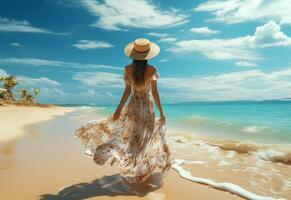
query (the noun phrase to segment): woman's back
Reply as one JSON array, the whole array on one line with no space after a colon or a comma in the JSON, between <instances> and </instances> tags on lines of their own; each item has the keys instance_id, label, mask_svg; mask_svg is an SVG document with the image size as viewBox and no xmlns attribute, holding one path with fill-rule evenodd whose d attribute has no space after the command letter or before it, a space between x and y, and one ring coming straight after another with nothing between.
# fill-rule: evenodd
<instances>
[{"instance_id":1,"label":"woman's back","mask_svg":"<svg viewBox=\"0 0 291 200\"><path fill-rule=\"evenodd\" d=\"M150 65L147 65L146 68L144 75L144 81L141 83L137 83L134 76L135 76L135 70L133 65L127 65L125 68L124 76L124 80L126 84L128 84L132 85L134 93L135 92L149 92L150 86L151 86L151 82L157 80L157 79L159 75L155 67Z\"/></svg>"}]
</instances>

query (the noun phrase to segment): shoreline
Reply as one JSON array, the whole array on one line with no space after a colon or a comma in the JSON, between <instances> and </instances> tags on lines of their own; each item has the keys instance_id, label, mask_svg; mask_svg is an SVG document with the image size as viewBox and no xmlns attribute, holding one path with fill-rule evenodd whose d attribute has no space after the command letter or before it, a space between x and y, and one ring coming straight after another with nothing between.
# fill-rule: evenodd
<instances>
[{"instance_id":1,"label":"shoreline","mask_svg":"<svg viewBox=\"0 0 291 200\"><path fill-rule=\"evenodd\" d=\"M278 144L258 143L249 141L231 140L208 136L201 136L201 134L197 135L192 132L188 132L178 131L174 129L169 130L168 140L171 146L179 145L183 146L192 145L196 146L201 152L201 148L207 151L214 152L217 154L222 154L235 160L234 156L241 157L251 161L261 163L257 166L245 166L253 169L257 168L266 163L271 164L269 165L275 168L271 170L276 171L279 164L279 170L286 170L286 172L278 173L279 176L284 174L287 178L291 173L291 144ZM231 188L225 187L225 191L232 193L244 198L251 197L248 199L281 199L280 194L272 194L266 190L263 190L257 193L256 191L251 189L245 182L238 181L235 186L230 179L227 184L232 184ZM200 162L200 161L190 160L186 157L180 157L188 150L184 147L182 151L174 149L173 155L177 158L179 163L182 159L185 164ZM287 192L288 197L291 196L291 192L288 194L288 188L291 187L291 179L286 181L283 184L279 182L284 180L283 179L279 180L275 180L276 184L281 184ZM179 164L175 166L177 172L181 175L186 173L191 174L190 168L195 169L196 167L193 168L187 164L188 171L183 169ZM222 157L221 159L217 164L219 168L230 165L231 161L226 162ZM209 187L214 187L220 184L214 181L216 179L209 179L201 178L214 184L208 184ZM247 175L253 175L248 172L243 172ZM240 160L236 160L237 164L239 164ZM217 167L211 170L218 170ZM182 177L186 180L188 178ZM96 110L94 107L92 110ZM180 168L180 171L176 168ZM239 187L241 184L242 188ZM239 169L234 169L235 171ZM205 177L207 177L207 173Z\"/></svg>"},{"instance_id":2,"label":"shoreline","mask_svg":"<svg viewBox=\"0 0 291 200\"><path fill-rule=\"evenodd\" d=\"M216 147L223 151L229 152L233 151L239 154L259 154L260 158L267 161L276 162L288 165L291 165L291 144L264 143L260 143L248 140L247 141L243 140L233 140L223 138L219 138L211 137L207 135L203 137L201 134L197 135L195 133L180 131L174 129L170 129L169 132L170 132L169 136L173 136L176 137L176 142L180 143L184 143L192 141L198 141L196 142L202 141L209 146Z\"/></svg>"},{"instance_id":3,"label":"shoreline","mask_svg":"<svg viewBox=\"0 0 291 200\"><path fill-rule=\"evenodd\" d=\"M241 157L246 160L246 168L259 170L262 165L266 164L275 171L282 170L282 174L280 171L277 175L272 174L272 176L283 176L287 177L291 175L291 144L282 144L262 143L240 140L233 140L200 134L196 134L193 132L187 132L169 129L168 140L174 150L173 154L177 159L177 163L172 168L177 171L181 177L190 182L194 183L193 178L193 176L189 179L191 173L195 172L196 166L194 168L188 163L198 163L202 160L195 161L183 156L188 149L184 146L180 151L173 146L183 146L183 145L191 147L196 146L198 151L205 150L202 155L213 158L213 155L206 155L208 152L213 153L217 156L220 154L224 155L222 157L218 159L217 167L210 167L210 170L216 170L222 172L219 168L231 165L234 160L237 164L237 168L239 168L240 160L236 160L235 156L239 158ZM265 190L258 192L252 188L252 185L246 181L237 180L233 183L230 179L226 184L222 177L204 178L208 176L207 172L203 178L198 177L194 177L200 179L204 179L208 186L214 188L221 190L222 189L216 186L222 184L233 185L229 187L223 187L225 192L231 193L247 199L259 199L257 200L266 199L271 200L278 199L282 199L280 195L275 192L273 194ZM288 198L291 197L291 179L285 181L284 178L278 180L274 179L275 184L271 186L276 188L276 184L281 185L287 193ZM258 162L258 166L249 166L247 161L252 162ZM246 171L242 174L251 177L253 172ZM232 158L226 162L223 157L224 156ZM237 170L244 170L242 169L231 169L235 174ZM181 176L185 173L189 175L188 178ZM214 160L207 159L212 165ZM92 111L97 111L98 109L92 107ZM90 112L90 109L86 108L86 112ZM186 171L184 168L184 163L186 163ZM232 172L223 172L225 174ZM196 157L192 155L192 159ZM218 178L218 182L214 181ZM290 193L288 190L290 186ZM181 170L177 170L178 167Z\"/></svg>"},{"instance_id":4,"label":"shoreline","mask_svg":"<svg viewBox=\"0 0 291 200\"><path fill-rule=\"evenodd\" d=\"M48 108L32 108L18 107L21 112L17 112L13 106L8 113L14 117L14 121L21 122L19 113L24 115L26 113L37 119L22 121L22 132L17 139L17 144L11 140L4 149L0 149L2 154L0 161L0 186L4 192L0 194L0 198L7 199L40 199L44 200L53 199L69 199L74 197L98 199L109 199L113 196L118 196L118 199L157 199L161 200L172 199L190 199L194 197L198 199L243 199L238 192L229 188L217 189L209 184L204 184L193 182L189 179L180 177L181 172L196 178L200 177L205 180L217 183L230 183L240 187L253 194L267 197L262 199L291 198L290 190L291 186L291 166L280 162L272 162L268 160L261 159L252 148L246 152L239 152L234 148L242 149L246 146L236 146L235 141L227 145L212 138L202 138L196 135L173 130L169 130L168 140L173 158L183 160L184 164L179 165L182 169L175 171L173 167L162 181L154 175L152 182L148 182L134 188L123 183L119 175L119 169L115 166L111 167L107 164L103 166L96 165L90 157L84 154L84 149L81 143L73 137L74 130L85 122L96 119L100 119L104 117L98 109L58 107L52 109ZM18 195L12 192L15 187L19 188ZM5 123L6 127L12 124ZM154 189L151 184L157 185ZM44 115L41 119L38 115Z\"/></svg>"},{"instance_id":5,"label":"shoreline","mask_svg":"<svg viewBox=\"0 0 291 200\"><path fill-rule=\"evenodd\" d=\"M0 143L8 142L8 141L16 139L24 135L26 130L24 130L27 125L38 123L49 120L53 119L55 116L64 115L75 110L72 108L67 108L48 105L38 106L40 105L29 105L31 106L23 105L8 104L0 106L0 125L1 129L0 139Z\"/></svg>"}]
</instances>

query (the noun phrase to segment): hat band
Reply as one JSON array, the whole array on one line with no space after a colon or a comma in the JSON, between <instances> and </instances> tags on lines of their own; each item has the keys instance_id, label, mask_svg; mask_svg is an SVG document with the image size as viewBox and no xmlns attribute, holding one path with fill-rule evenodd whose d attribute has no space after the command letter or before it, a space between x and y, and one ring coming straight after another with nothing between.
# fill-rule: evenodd
<instances>
[{"instance_id":1,"label":"hat band","mask_svg":"<svg viewBox=\"0 0 291 200\"><path fill-rule=\"evenodd\" d=\"M145 53L150 51L150 48L145 51L139 51L134 48L133 47L134 51L136 51L138 53Z\"/></svg>"}]
</instances>

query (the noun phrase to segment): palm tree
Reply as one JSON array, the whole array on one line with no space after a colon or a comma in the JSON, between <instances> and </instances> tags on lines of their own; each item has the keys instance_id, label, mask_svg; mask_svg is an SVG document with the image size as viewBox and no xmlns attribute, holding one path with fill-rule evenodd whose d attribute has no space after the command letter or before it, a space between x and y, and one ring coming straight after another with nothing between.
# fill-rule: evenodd
<instances>
[{"instance_id":1,"label":"palm tree","mask_svg":"<svg viewBox=\"0 0 291 200\"><path fill-rule=\"evenodd\" d=\"M0 98L4 99L6 95L7 91L6 89L1 87L0 90ZM4 77L2 76L0 76L0 81L1 83L4 79Z\"/></svg>"},{"instance_id":2,"label":"palm tree","mask_svg":"<svg viewBox=\"0 0 291 200\"><path fill-rule=\"evenodd\" d=\"M27 96L29 93L27 89L18 89L18 93L20 94L20 99L24 101L25 101Z\"/></svg>"},{"instance_id":3,"label":"palm tree","mask_svg":"<svg viewBox=\"0 0 291 200\"><path fill-rule=\"evenodd\" d=\"M6 97L7 90L3 88L0 88L0 99L5 99Z\"/></svg>"},{"instance_id":4,"label":"palm tree","mask_svg":"<svg viewBox=\"0 0 291 200\"><path fill-rule=\"evenodd\" d=\"M14 76L10 76L4 77L5 76L0 76L0 81L3 81L3 85L6 90L5 98L11 100L15 100L15 98L13 94L13 88L21 81Z\"/></svg>"},{"instance_id":5,"label":"palm tree","mask_svg":"<svg viewBox=\"0 0 291 200\"><path fill-rule=\"evenodd\" d=\"M39 90L34 88L32 91L33 93L32 95L28 90L23 88L24 89L19 89L18 91L20 95L21 100L27 102L31 103L35 103L35 100L34 100L37 95L39 95L40 91Z\"/></svg>"},{"instance_id":6,"label":"palm tree","mask_svg":"<svg viewBox=\"0 0 291 200\"><path fill-rule=\"evenodd\" d=\"M35 96L38 96L40 94L40 90L35 88L33 90Z\"/></svg>"}]
</instances>

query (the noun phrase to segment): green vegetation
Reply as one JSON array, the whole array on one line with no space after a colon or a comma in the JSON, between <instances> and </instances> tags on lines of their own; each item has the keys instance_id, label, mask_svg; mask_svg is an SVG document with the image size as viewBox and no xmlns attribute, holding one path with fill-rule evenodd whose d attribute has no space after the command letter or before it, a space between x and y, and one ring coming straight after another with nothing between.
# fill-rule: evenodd
<instances>
[{"instance_id":1,"label":"green vegetation","mask_svg":"<svg viewBox=\"0 0 291 200\"><path fill-rule=\"evenodd\" d=\"M18 84L22 81L16 78L17 77L10 75L12 76L0 76L0 82L4 83L3 84L1 88L0 86L0 99L14 101L19 101L34 104L35 102L35 97L39 95L40 91L37 89L35 89L35 88L30 91L30 90L23 88L17 90L19 94L20 98L18 99L17 100L14 93L14 89L16 86Z\"/></svg>"}]
</instances>

